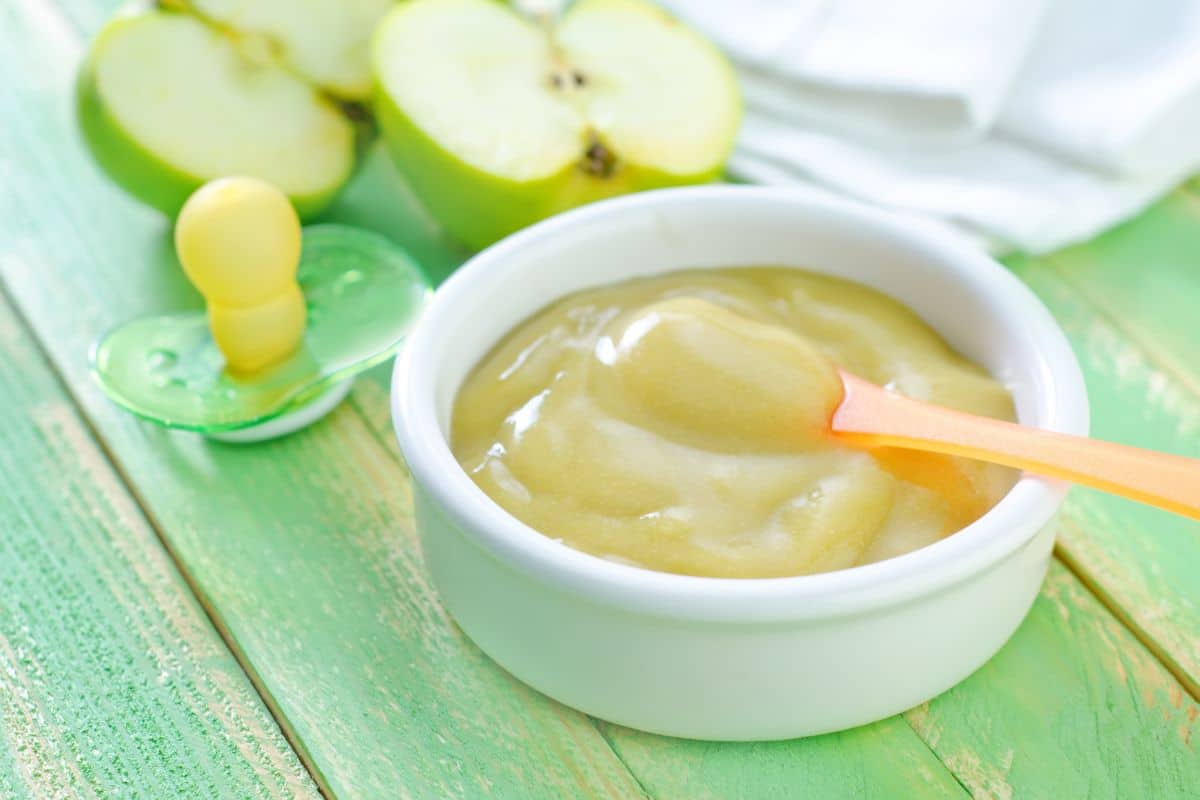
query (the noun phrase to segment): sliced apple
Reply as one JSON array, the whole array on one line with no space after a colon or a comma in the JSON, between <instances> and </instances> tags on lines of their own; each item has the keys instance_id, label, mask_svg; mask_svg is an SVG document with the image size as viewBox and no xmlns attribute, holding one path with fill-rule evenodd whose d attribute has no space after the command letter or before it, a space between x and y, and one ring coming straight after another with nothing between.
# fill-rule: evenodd
<instances>
[{"instance_id":1,"label":"sliced apple","mask_svg":"<svg viewBox=\"0 0 1200 800\"><path fill-rule=\"evenodd\" d=\"M244 34L251 33L267 37L277 57L313 83L342 98L357 100L365 99L371 91L372 82L369 60L369 39L378 22L396 0L174 0L179 5L188 8L208 20Z\"/></svg>"},{"instance_id":2,"label":"sliced apple","mask_svg":"<svg viewBox=\"0 0 1200 800\"><path fill-rule=\"evenodd\" d=\"M378 83L376 110L380 128L397 164L429 208L451 234L480 247L554 212L597 199L639 189L709 181L718 176L733 143L740 116L740 99L732 68L716 48L651 4L637 0L580 0L555 22L530 19L489 0L414 0L396 7L379 26L371 53Z\"/></svg>"},{"instance_id":3,"label":"sliced apple","mask_svg":"<svg viewBox=\"0 0 1200 800\"><path fill-rule=\"evenodd\" d=\"M81 70L78 85L79 122L94 157L117 182L141 200L173 216L196 188L215 177L246 174L269 181L287 194L305 218L325 208L351 174L355 162L356 130L353 122L336 103L284 65L258 39L235 36L187 13L153 10L117 17L100 32Z\"/></svg>"}]
</instances>

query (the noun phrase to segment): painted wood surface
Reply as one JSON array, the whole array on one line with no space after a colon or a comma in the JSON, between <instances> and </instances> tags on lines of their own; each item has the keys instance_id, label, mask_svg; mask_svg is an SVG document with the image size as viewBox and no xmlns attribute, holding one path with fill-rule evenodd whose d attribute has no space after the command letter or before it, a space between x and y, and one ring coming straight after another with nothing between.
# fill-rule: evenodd
<instances>
[{"instance_id":1,"label":"painted wood surface","mask_svg":"<svg viewBox=\"0 0 1200 800\"><path fill-rule=\"evenodd\" d=\"M800 796L893 797L963 797L961 787L909 725L898 717L882 723L839 734L789 742L766 743L701 743L648 734L605 723L597 723L602 734L650 797L672 800L679 798L727 798L731 800ZM404 466L391 429L385 373L374 373L358 386L349 401L387 449L399 469Z\"/></svg>"},{"instance_id":2,"label":"painted wood surface","mask_svg":"<svg viewBox=\"0 0 1200 800\"><path fill-rule=\"evenodd\" d=\"M19 46L0 54L3 68L39 74L42 80L27 94L8 86L0 112L21 118L8 138L24 151L20 162L6 164L16 192L0 212L8 221L5 241L13 241L0 270L119 465L318 779L331 794L347 797L387 796L400 790L412 797L639 797L642 790L589 719L552 703L518 684L479 653L446 618L427 583L412 534L406 473L393 448L381 386L369 380L325 424L292 438L251 448L226 447L145 427L112 408L87 380L82 356L93 334L133 314L198 303L170 253L166 224L159 216L135 206L100 178L80 148L61 98L81 43L67 16L47 16L38 0L17 4L4 23L20 32ZM408 246L445 270L460 257L420 216L395 200L397 188L385 162L374 160L336 213L342 218L404 232ZM930 782L953 781L911 729L898 725L896 737L873 737L881 754L899 753L897 782L919 792ZM851 777L861 767L831 747L826 771Z\"/></svg>"},{"instance_id":3,"label":"painted wood surface","mask_svg":"<svg viewBox=\"0 0 1200 800\"><path fill-rule=\"evenodd\" d=\"M1200 458L1200 193L1184 188L1136 219L1090 242L1041 259L1011 259L1014 270L1037 291L1066 330L1083 367L1092 407L1092 433L1096 437ZM1059 545L1059 552L1171 668L1194 696L1200 694L1200 523L1097 492L1076 489L1071 496Z\"/></svg>"},{"instance_id":4,"label":"painted wood surface","mask_svg":"<svg viewBox=\"0 0 1200 800\"><path fill-rule=\"evenodd\" d=\"M1162 665L1062 566L1055 563L1028 619L1001 652L964 683L904 716L974 797L1115 798L1157 800L1193 798L1200 783L1200 751L1193 740L1200 706Z\"/></svg>"},{"instance_id":5,"label":"painted wood surface","mask_svg":"<svg viewBox=\"0 0 1200 800\"><path fill-rule=\"evenodd\" d=\"M283 721L313 774L334 794L347 797L638 796L636 783L589 721L519 687L467 643L434 600L412 541L407 479L349 406L306 435L257 447L223 446L147 428L116 412L89 383L83 359L93 333L150 308L196 303L169 251L166 222L155 214L135 208L96 175L77 141L66 100L82 40L61 18L47 15L41 0L30 0L0 9L5 30L15 30L17 45L0 51L1 71L40 75L40 81L0 88L0 116L18 121L5 137L24 151L10 176L0 215L5 221L3 276L114 457L272 707Z\"/></svg>"},{"instance_id":6,"label":"painted wood surface","mask_svg":"<svg viewBox=\"0 0 1200 800\"><path fill-rule=\"evenodd\" d=\"M1146 541L1182 542L1195 531L1077 491L1064 530L1062 555L1150 648L1146 648L1069 572L1057 566L1026 624L996 659L961 686L907 715L859 730L804 741L749 745L687 743L594 723L521 687L481 655L448 620L426 581L412 534L406 474L389 431L384 371L371 374L327 422L289 439L251 448L221 446L149 428L114 411L87 380L83 353L95 334L130 315L199 303L173 262L165 223L103 182L82 151L71 124L68 87L84 40L116 4L107 0L12 0L0 7L0 74L30 77L0 84L0 179L0 274L85 417L309 768L329 795L344 797L641 797L950 796L1007 797L1110 796L1183 797L1200 782L1200 761L1189 738L1197 706L1173 674L1194 675L1186 653L1195 645L1194 580ZM1189 445L1186 410L1157 366L1110 385L1103 358L1132 348L1142 360L1190 358L1185 339L1155 332L1151 351L1115 326L1106 299L1120 312L1129 289L1104 283L1093 298L1072 290L1057 259L1013 263L1063 320L1088 369L1099 434L1183 452ZM405 244L436 276L444 275L466 255L444 239L376 154L331 217L375 228ZM1076 251L1081 267L1109 258L1113 276L1156 251L1162 240L1146 236L1140 247L1116 252L1108 240ZM0 773L14 774L12 751L0 754ZM1154 425L1127 422L1149 406ZM1154 582L1169 573L1172 596Z\"/></svg>"},{"instance_id":7,"label":"painted wood surface","mask_svg":"<svg viewBox=\"0 0 1200 800\"><path fill-rule=\"evenodd\" d=\"M840 734L787 742L751 744L691 742L660 737L602 723L600 729L653 798L786 798L801 790L816 796L880 797L953 796L964 786L974 798L1056 797L1190 798L1200 784L1200 750L1193 741L1200 705L1163 663L1062 565L1056 562L1027 620L995 658L957 687L901 717ZM352 401L400 459L389 432L386 385L372 392L360 387ZM952 787L921 758L914 773L911 748L898 749L905 720L962 786Z\"/></svg>"},{"instance_id":8,"label":"painted wood surface","mask_svg":"<svg viewBox=\"0 0 1200 800\"><path fill-rule=\"evenodd\" d=\"M1200 787L1200 754L1193 743L1200 706L1156 659L1061 565L1055 565L1027 621L1001 652L966 682L903 716L954 775L961 787L930 780L920 797L958 796L963 790L978 798L1188 798ZM796 786L804 786L816 797L910 797L913 788L896 780L903 754L891 753L881 758L873 748L858 755L864 767L852 775L828 771L822 749L837 746L848 756L876 736L891 736L899 718L854 731L807 740L754 746L673 741L612 726L604 728L616 750L655 797L786 799L796 797ZM788 766L777 782L764 779L763 763Z\"/></svg>"},{"instance_id":9,"label":"painted wood surface","mask_svg":"<svg viewBox=\"0 0 1200 800\"><path fill-rule=\"evenodd\" d=\"M247 678L214 629L29 336L0 299L0 535L0 798L112 797L317 798L317 790Z\"/></svg>"}]
</instances>

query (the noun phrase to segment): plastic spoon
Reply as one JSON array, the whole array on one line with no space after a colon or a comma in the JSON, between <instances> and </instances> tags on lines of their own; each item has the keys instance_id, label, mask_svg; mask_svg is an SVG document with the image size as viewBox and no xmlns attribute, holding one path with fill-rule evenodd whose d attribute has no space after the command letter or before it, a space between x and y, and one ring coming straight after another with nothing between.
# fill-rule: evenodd
<instances>
[{"instance_id":1,"label":"plastic spoon","mask_svg":"<svg viewBox=\"0 0 1200 800\"><path fill-rule=\"evenodd\" d=\"M901 396L839 369L845 394L832 418L831 429L837 438L862 446L889 446L948 454L1000 464L1096 488L1200 520L1200 460L1036 429L948 409Z\"/></svg>"}]
</instances>

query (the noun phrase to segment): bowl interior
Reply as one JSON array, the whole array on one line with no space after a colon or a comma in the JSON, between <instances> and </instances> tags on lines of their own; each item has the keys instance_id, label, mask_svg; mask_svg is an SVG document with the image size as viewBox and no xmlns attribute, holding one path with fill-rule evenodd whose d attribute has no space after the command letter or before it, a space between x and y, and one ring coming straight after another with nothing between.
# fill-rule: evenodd
<instances>
[{"instance_id":1,"label":"bowl interior","mask_svg":"<svg viewBox=\"0 0 1200 800\"><path fill-rule=\"evenodd\" d=\"M1028 290L987 257L941 238L916 238L897 221L848 207L796 204L773 192L726 186L720 190L650 193L649 199L665 194L667 202L617 203L589 208L587 216L566 215L512 238L476 257L444 287L430 324L444 331L436 341L421 342L436 349L435 401L439 428L447 436L454 397L464 378L497 341L528 317L562 295L631 278L687 269L760 266L794 267L848 278L875 288L910 306L964 355L985 367L1013 393L1019 420L1024 424L1079 433L1057 406L1052 353L1043 349L1043 326L1054 322Z\"/></svg>"},{"instance_id":2,"label":"bowl interior","mask_svg":"<svg viewBox=\"0 0 1200 800\"><path fill-rule=\"evenodd\" d=\"M1083 381L1069 344L1048 311L1021 282L975 247L952 236L885 213L774 189L729 186L655 191L595 204L542 222L478 254L439 289L410 340L394 376L393 412L400 442L417 484L482 545L532 575L610 603L704 618L772 618L788 614L815 614L888 602L969 576L1029 541L1062 501L1063 487L1024 477L997 506L958 534L898 558L836 572L790 578L748 579L699 578L646 571L596 558L537 534L491 501L458 466L448 446L449 421L456 392L469 372L500 338L540 308L570 292L635 277L693 268L791 266L852 279L880 290L911 307L963 354L982 365L1011 390L1021 423L1066 433L1087 434L1087 404Z\"/></svg>"}]
</instances>

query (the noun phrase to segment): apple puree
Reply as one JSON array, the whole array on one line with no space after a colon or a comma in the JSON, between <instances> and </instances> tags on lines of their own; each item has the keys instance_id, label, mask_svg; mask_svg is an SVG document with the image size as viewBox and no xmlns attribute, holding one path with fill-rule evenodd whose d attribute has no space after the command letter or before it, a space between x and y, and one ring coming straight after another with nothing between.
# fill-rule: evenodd
<instances>
[{"instance_id":1,"label":"apple puree","mask_svg":"<svg viewBox=\"0 0 1200 800\"><path fill-rule=\"evenodd\" d=\"M897 556L945 537L982 515L1013 485L1016 474L1009 469L946 456L885 449L866 451L841 446L824 432L842 395L834 364L908 395L974 413L1012 420L1012 400L1003 387L952 349L905 306L863 285L792 269L741 268L682 272L580 292L556 303L520 325L481 361L459 392L453 412L452 447L458 460L483 490L518 519L572 547L615 561L662 571L701 576L772 577L829 571Z\"/></svg>"}]
</instances>

